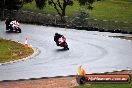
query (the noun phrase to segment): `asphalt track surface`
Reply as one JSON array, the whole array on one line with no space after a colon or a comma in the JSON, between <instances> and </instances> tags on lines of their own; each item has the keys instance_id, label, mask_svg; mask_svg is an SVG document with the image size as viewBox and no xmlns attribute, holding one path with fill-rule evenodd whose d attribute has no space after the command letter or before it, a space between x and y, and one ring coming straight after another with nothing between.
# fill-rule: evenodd
<instances>
[{"instance_id":1,"label":"asphalt track surface","mask_svg":"<svg viewBox=\"0 0 132 88\"><path fill-rule=\"evenodd\" d=\"M113 33L115 34L109 33L104 33L79 30L70 29L58 28L41 26L37 25L21 24L20 26L22 30L22 33L9 33L5 32L5 26L4 22L0 22L0 37L17 41L24 43L26 37L28 38L28 42L31 46L36 47L40 50L40 51L39 55L38 55L33 58L15 63L3 65L0 66L0 81L5 80L13 80L24 79L33 78L50 77L59 76L76 75L77 73L77 66L82 65L84 69L85 69L87 73L92 73L109 72L123 70L132 69L132 41L117 39L119 38L106 37L109 36L116 36L114 35L120 36L124 36L123 34L119 34ZM68 51L63 50L62 47L58 47L53 40L53 37L56 32L63 34L67 38L67 42L69 46L70 50ZM132 36L130 35L125 35L128 36Z\"/></svg>"}]
</instances>

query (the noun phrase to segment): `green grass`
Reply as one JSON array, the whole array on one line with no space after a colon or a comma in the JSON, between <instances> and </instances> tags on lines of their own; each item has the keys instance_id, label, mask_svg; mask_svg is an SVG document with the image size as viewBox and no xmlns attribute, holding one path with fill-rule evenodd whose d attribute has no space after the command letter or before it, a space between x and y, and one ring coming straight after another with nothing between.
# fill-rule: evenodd
<instances>
[{"instance_id":1,"label":"green grass","mask_svg":"<svg viewBox=\"0 0 132 88\"><path fill-rule=\"evenodd\" d=\"M0 63L7 62L20 59L28 56L32 54L33 52L33 50L31 48L25 47L22 45L16 42L8 40L5 40L0 38Z\"/></svg>"},{"instance_id":2,"label":"green grass","mask_svg":"<svg viewBox=\"0 0 132 88\"><path fill-rule=\"evenodd\" d=\"M96 2L93 4L95 8L91 11L90 10L90 14L93 18L94 17L98 19L102 19L116 21L124 21L131 22L132 24L132 0L131 2L127 2L127 0L104 0L106 1Z\"/></svg>"},{"instance_id":3,"label":"green grass","mask_svg":"<svg viewBox=\"0 0 132 88\"><path fill-rule=\"evenodd\" d=\"M94 9L90 11L85 8L87 7L82 6L84 7L80 7L78 3L76 1L73 6L68 6L66 9L66 15L69 16L74 17L76 16L79 9L84 9L89 12L91 17L103 20L120 21L124 21L131 22L132 24L132 0L103 0L105 1L95 2L93 3ZM47 13L52 14L57 14L55 8L54 10L53 6L46 5L46 7L44 9L40 10L37 8L36 7L35 1L34 1L31 3L25 4L22 9L23 10L27 10L35 12Z\"/></svg>"},{"instance_id":4,"label":"green grass","mask_svg":"<svg viewBox=\"0 0 132 88\"><path fill-rule=\"evenodd\" d=\"M128 84L98 84L84 85L76 87L73 88L132 88L132 83Z\"/></svg>"},{"instance_id":5,"label":"green grass","mask_svg":"<svg viewBox=\"0 0 132 88\"><path fill-rule=\"evenodd\" d=\"M75 88L132 88L132 82L129 83L119 84L114 83L116 84L106 84L108 83L104 84L90 84L82 85L74 87ZM131 76L132 78L132 75Z\"/></svg>"}]
</instances>

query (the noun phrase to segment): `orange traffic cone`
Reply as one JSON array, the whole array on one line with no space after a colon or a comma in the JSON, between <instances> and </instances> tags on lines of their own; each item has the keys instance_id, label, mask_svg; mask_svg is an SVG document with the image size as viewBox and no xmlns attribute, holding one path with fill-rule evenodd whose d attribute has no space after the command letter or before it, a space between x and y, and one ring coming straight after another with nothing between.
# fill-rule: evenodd
<instances>
[{"instance_id":1,"label":"orange traffic cone","mask_svg":"<svg viewBox=\"0 0 132 88\"><path fill-rule=\"evenodd\" d=\"M82 76L86 75L86 71L82 68L82 66L81 64L78 68L78 75L82 75Z\"/></svg>"},{"instance_id":2,"label":"orange traffic cone","mask_svg":"<svg viewBox=\"0 0 132 88\"><path fill-rule=\"evenodd\" d=\"M25 43L23 44L26 48L27 47L29 46L27 40L27 39L26 37Z\"/></svg>"}]
</instances>

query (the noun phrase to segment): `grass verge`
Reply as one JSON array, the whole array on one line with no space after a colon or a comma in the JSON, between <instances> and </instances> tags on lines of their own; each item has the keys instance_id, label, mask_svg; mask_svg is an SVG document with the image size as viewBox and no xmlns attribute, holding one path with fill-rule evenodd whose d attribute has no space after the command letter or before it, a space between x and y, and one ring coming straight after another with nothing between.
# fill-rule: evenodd
<instances>
[{"instance_id":1,"label":"grass verge","mask_svg":"<svg viewBox=\"0 0 132 88\"><path fill-rule=\"evenodd\" d=\"M0 38L0 63L8 62L11 61L21 59L30 55L33 53L33 49L28 47L25 47L21 44L13 41L7 40L3 40L5 39Z\"/></svg>"},{"instance_id":2,"label":"grass verge","mask_svg":"<svg viewBox=\"0 0 132 88\"><path fill-rule=\"evenodd\" d=\"M121 38L121 39L132 40L132 37L120 36L108 36L110 37Z\"/></svg>"},{"instance_id":3,"label":"grass verge","mask_svg":"<svg viewBox=\"0 0 132 88\"><path fill-rule=\"evenodd\" d=\"M132 1L124 0L106 0L102 1L93 3L94 7L94 8L91 12L90 10L90 15L93 17L97 18L97 19L115 21L119 21L124 22L124 21L132 23L132 19L131 14L132 16L132 9L131 11L132 7Z\"/></svg>"}]
</instances>

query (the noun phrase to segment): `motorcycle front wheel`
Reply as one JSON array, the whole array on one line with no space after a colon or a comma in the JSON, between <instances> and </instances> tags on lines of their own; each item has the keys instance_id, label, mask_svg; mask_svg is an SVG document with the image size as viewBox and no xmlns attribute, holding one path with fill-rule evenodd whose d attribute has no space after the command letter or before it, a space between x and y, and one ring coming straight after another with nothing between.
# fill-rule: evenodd
<instances>
[{"instance_id":1,"label":"motorcycle front wheel","mask_svg":"<svg viewBox=\"0 0 132 88\"><path fill-rule=\"evenodd\" d=\"M69 50L67 43L64 44L64 49L67 50Z\"/></svg>"},{"instance_id":2,"label":"motorcycle front wheel","mask_svg":"<svg viewBox=\"0 0 132 88\"><path fill-rule=\"evenodd\" d=\"M17 29L16 30L17 33L21 33L21 29L19 28Z\"/></svg>"}]
</instances>

